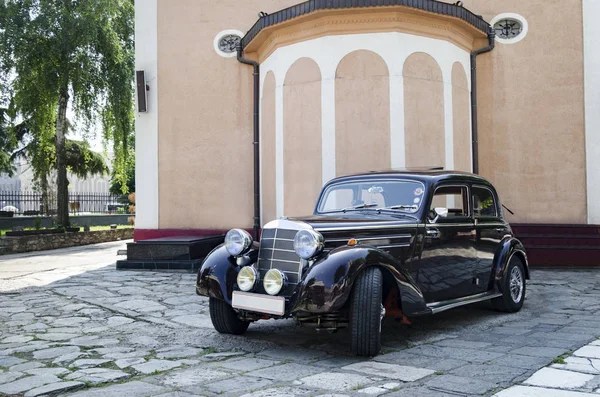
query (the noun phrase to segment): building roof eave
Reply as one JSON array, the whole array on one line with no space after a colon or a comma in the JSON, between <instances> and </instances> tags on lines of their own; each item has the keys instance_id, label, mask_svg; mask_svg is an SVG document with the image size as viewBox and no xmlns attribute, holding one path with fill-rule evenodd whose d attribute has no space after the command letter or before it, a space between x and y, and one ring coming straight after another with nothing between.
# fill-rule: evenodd
<instances>
[{"instance_id":1,"label":"building roof eave","mask_svg":"<svg viewBox=\"0 0 600 397\"><path fill-rule=\"evenodd\" d=\"M281 10L267 15L261 16L241 40L242 48L244 48L264 29L295 18L312 13L319 10L330 10L354 8L370 8L379 7L402 6L433 13L457 18L464 21L486 35L488 33L490 26L482 17L477 15L460 5L447 3L435 0L324 0L309 0L307 1Z\"/></svg>"}]
</instances>

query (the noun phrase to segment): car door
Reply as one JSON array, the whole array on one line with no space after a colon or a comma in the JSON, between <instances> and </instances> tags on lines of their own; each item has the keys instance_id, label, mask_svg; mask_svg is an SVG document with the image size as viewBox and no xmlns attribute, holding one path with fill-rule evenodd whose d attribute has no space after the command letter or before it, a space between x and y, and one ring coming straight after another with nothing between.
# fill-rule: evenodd
<instances>
[{"instance_id":1,"label":"car door","mask_svg":"<svg viewBox=\"0 0 600 397\"><path fill-rule=\"evenodd\" d=\"M425 229L424 246L417 275L417 281L428 303L447 300L470 295L474 292L473 282L474 268L476 257L475 243L476 233L474 222L471 215L469 187L465 184L438 185L429 203L429 213ZM444 208L448 210L447 217L435 215L435 208Z\"/></svg>"},{"instance_id":2,"label":"car door","mask_svg":"<svg viewBox=\"0 0 600 397\"><path fill-rule=\"evenodd\" d=\"M500 242L506 234L510 234L510 230L508 225L502 218L496 194L489 187L482 185L473 185L471 189L472 195L472 206L477 234L475 243L477 252L476 269L475 268L476 278L475 283L477 292L486 292L491 286L491 277L494 257Z\"/></svg>"}]
</instances>

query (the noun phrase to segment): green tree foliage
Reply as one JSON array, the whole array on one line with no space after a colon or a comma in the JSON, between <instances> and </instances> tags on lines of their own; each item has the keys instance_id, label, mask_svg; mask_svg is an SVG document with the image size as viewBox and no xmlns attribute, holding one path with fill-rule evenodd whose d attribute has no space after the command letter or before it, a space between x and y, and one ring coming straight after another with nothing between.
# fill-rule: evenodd
<instances>
[{"instance_id":1,"label":"green tree foliage","mask_svg":"<svg viewBox=\"0 0 600 397\"><path fill-rule=\"evenodd\" d=\"M125 173L127 180L126 184L124 186L122 183L116 176L114 170L111 177L109 192L112 194L117 195L125 194L135 192L135 164L133 152L129 158L129 163L126 167L126 173Z\"/></svg>"},{"instance_id":2,"label":"green tree foliage","mask_svg":"<svg viewBox=\"0 0 600 397\"><path fill-rule=\"evenodd\" d=\"M13 135L10 127L7 121L6 109L0 109L0 174L7 174L13 176L14 168L11 161L11 154L16 146L16 140Z\"/></svg>"},{"instance_id":3,"label":"green tree foliage","mask_svg":"<svg viewBox=\"0 0 600 397\"><path fill-rule=\"evenodd\" d=\"M45 153L47 143L53 141L57 172L57 187L58 223L64 226L69 225L68 190L67 174L69 145L65 137L68 127L66 115L68 107L72 106L78 119L88 127L101 120L105 140L113 145L114 156L113 163L117 177L122 181L126 182L126 168L129 142L133 133L133 84L134 54L133 50L134 28L133 21L134 11L133 0L0 0L0 69L3 73L4 90L10 97L9 111L29 121L28 129L32 131L40 147L39 153ZM33 166L36 172L45 165L34 162ZM52 164L46 160L46 169L39 172L47 171Z\"/></svg>"}]
</instances>

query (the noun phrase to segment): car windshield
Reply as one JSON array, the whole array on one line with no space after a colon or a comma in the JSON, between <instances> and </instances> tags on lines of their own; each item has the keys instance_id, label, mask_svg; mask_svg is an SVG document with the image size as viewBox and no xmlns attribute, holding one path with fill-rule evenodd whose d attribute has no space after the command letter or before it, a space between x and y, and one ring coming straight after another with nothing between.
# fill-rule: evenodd
<instances>
[{"instance_id":1,"label":"car windshield","mask_svg":"<svg viewBox=\"0 0 600 397\"><path fill-rule=\"evenodd\" d=\"M317 208L318 213L355 211L369 209L379 210L383 209L414 213L418 211L424 198L425 188L423 183L414 180L380 179L373 178L366 180L342 182L328 186L322 196Z\"/></svg>"}]
</instances>

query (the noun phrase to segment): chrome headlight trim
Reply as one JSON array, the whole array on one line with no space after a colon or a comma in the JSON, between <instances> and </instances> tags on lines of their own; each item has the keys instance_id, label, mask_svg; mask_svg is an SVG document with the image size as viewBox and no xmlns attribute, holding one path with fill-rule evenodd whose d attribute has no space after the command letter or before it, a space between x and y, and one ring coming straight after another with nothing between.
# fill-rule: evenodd
<instances>
[{"instance_id":1,"label":"chrome headlight trim","mask_svg":"<svg viewBox=\"0 0 600 397\"><path fill-rule=\"evenodd\" d=\"M296 253L300 258L308 260L319 254L323 250L324 244L324 240L323 236L319 233L311 229L305 229L297 232L294 239L294 249Z\"/></svg>"},{"instance_id":2,"label":"chrome headlight trim","mask_svg":"<svg viewBox=\"0 0 600 397\"><path fill-rule=\"evenodd\" d=\"M252 245L253 239L249 233L242 229L232 229L227 232L225 239L225 244L226 248L230 255L234 256L238 256L242 255L248 251Z\"/></svg>"},{"instance_id":3,"label":"chrome headlight trim","mask_svg":"<svg viewBox=\"0 0 600 397\"><path fill-rule=\"evenodd\" d=\"M263 282L263 286L266 292L270 295L276 295L280 293L283 288L287 285L287 278L285 274L281 271L277 269L271 269L265 274Z\"/></svg>"},{"instance_id":4,"label":"chrome headlight trim","mask_svg":"<svg viewBox=\"0 0 600 397\"><path fill-rule=\"evenodd\" d=\"M252 266L244 266L239 272L236 280L239 289L244 292L248 292L254 290L258 283L259 279L259 275L256 269Z\"/></svg>"}]
</instances>

